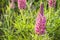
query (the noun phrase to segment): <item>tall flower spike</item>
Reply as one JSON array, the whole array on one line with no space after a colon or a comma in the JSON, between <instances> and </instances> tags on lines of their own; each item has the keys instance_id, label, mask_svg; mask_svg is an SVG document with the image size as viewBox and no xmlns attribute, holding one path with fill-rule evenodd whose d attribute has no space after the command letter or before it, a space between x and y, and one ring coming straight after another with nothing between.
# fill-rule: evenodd
<instances>
[{"instance_id":1,"label":"tall flower spike","mask_svg":"<svg viewBox=\"0 0 60 40\"><path fill-rule=\"evenodd\" d=\"M48 0L48 3L49 7L56 7L56 0Z\"/></svg>"},{"instance_id":2,"label":"tall flower spike","mask_svg":"<svg viewBox=\"0 0 60 40\"><path fill-rule=\"evenodd\" d=\"M10 4L10 8L14 9L15 7L14 0L9 0L11 1Z\"/></svg>"},{"instance_id":3,"label":"tall flower spike","mask_svg":"<svg viewBox=\"0 0 60 40\"><path fill-rule=\"evenodd\" d=\"M36 20L35 29L35 33L39 35L41 35L45 33L45 30L46 26L45 28L46 20L46 19L44 15L44 8L43 3L41 3L40 8L40 10L37 16Z\"/></svg>"},{"instance_id":4,"label":"tall flower spike","mask_svg":"<svg viewBox=\"0 0 60 40\"><path fill-rule=\"evenodd\" d=\"M25 9L26 7L26 0L18 0L18 8L21 9Z\"/></svg>"}]
</instances>

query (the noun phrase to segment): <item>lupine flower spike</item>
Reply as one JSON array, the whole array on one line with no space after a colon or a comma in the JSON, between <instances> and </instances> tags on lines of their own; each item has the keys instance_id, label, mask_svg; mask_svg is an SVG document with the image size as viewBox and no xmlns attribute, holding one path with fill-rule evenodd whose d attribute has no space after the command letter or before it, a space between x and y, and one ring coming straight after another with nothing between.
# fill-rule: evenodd
<instances>
[{"instance_id":1,"label":"lupine flower spike","mask_svg":"<svg viewBox=\"0 0 60 40\"><path fill-rule=\"evenodd\" d=\"M25 9L26 7L26 0L18 0L18 8L21 9Z\"/></svg>"},{"instance_id":2,"label":"lupine flower spike","mask_svg":"<svg viewBox=\"0 0 60 40\"><path fill-rule=\"evenodd\" d=\"M49 7L56 7L56 0L48 0L48 3Z\"/></svg>"},{"instance_id":3,"label":"lupine flower spike","mask_svg":"<svg viewBox=\"0 0 60 40\"><path fill-rule=\"evenodd\" d=\"M11 1L10 4L10 8L14 9L15 7L14 0L9 0Z\"/></svg>"},{"instance_id":4,"label":"lupine flower spike","mask_svg":"<svg viewBox=\"0 0 60 40\"><path fill-rule=\"evenodd\" d=\"M46 19L44 15L44 5L45 4L41 3L39 12L36 19L35 29L35 33L39 35L41 35L45 34L45 33L46 29L45 31L46 27L45 25L46 23Z\"/></svg>"}]
</instances>

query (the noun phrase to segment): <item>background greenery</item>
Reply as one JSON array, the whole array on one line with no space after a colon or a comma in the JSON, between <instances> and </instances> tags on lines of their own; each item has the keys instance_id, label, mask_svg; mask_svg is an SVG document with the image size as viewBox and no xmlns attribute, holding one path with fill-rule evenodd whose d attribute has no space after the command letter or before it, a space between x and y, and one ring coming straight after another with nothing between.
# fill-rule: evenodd
<instances>
[{"instance_id":1,"label":"background greenery","mask_svg":"<svg viewBox=\"0 0 60 40\"><path fill-rule=\"evenodd\" d=\"M57 8L49 8L48 5L47 0L42 0L44 4L44 13L46 17L47 22L46 23L46 34L42 36L37 36L39 35L35 34L34 30L35 22L36 17L38 13L41 0L27 0L27 8L24 10L19 10L17 7L17 3L15 3L16 5L15 9L10 9L9 4L10 3L9 0L0 0L0 40L60 40L60 0L57 0L56 7Z\"/></svg>"}]
</instances>

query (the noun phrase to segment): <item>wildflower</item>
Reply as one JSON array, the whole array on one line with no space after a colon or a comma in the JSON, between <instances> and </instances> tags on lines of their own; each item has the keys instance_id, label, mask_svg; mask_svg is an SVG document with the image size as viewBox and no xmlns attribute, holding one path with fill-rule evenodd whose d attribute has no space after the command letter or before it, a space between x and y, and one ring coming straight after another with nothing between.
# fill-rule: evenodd
<instances>
[{"instance_id":1,"label":"wildflower","mask_svg":"<svg viewBox=\"0 0 60 40\"><path fill-rule=\"evenodd\" d=\"M45 33L45 27L46 29L45 25L46 23L46 19L44 15L44 14L43 10L44 12L44 7L43 3L41 3L40 8L40 10L37 16L36 20L35 29L35 33L39 35L41 35Z\"/></svg>"},{"instance_id":2,"label":"wildflower","mask_svg":"<svg viewBox=\"0 0 60 40\"><path fill-rule=\"evenodd\" d=\"M15 8L15 4L13 3L14 2L10 3L10 8L14 9Z\"/></svg>"},{"instance_id":3,"label":"wildflower","mask_svg":"<svg viewBox=\"0 0 60 40\"><path fill-rule=\"evenodd\" d=\"M11 1L10 4L10 8L14 9L15 7L14 0L9 0Z\"/></svg>"},{"instance_id":4,"label":"wildflower","mask_svg":"<svg viewBox=\"0 0 60 40\"><path fill-rule=\"evenodd\" d=\"M48 0L48 3L49 7L55 7L56 5L56 0Z\"/></svg>"},{"instance_id":5,"label":"wildflower","mask_svg":"<svg viewBox=\"0 0 60 40\"><path fill-rule=\"evenodd\" d=\"M21 9L25 9L26 7L26 0L18 0L18 8Z\"/></svg>"}]
</instances>

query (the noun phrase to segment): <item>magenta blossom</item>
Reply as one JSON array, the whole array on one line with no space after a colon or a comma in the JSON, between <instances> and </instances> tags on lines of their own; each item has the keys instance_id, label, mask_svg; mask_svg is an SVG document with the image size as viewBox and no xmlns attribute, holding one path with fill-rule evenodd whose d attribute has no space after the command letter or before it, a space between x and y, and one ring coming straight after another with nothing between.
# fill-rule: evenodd
<instances>
[{"instance_id":1,"label":"magenta blossom","mask_svg":"<svg viewBox=\"0 0 60 40\"><path fill-rule=\"evenodd\" d=\"M26 7L26 0L18 0L18 8L21 9L25 9Z\"/></svg>"},{"instance_id":2,"label":"magenta blossom","mask_svg":"<svg viewBox=\"0 0 60 40\"><path fill-rule=\"evenodd\" d=\"M36 20L35 29L35 33L39 35L41 35L45 33L46 25L45 27L46 21L46 19L43 13L44 13L43 10L44 12L43 7L44 9L43 3L41 3L40 8L40 10L37 16Z\"/></svg>"},{"instance_id":3,"label":"magenta blossom","mask_svg":"<svg viewBox=\"0 0 60 40\"><path fill-rule=\"evenodd\" d=\"M48 0L48 3L49 7L56 7L56 0Z\"/></svg>"}]
</instances>

